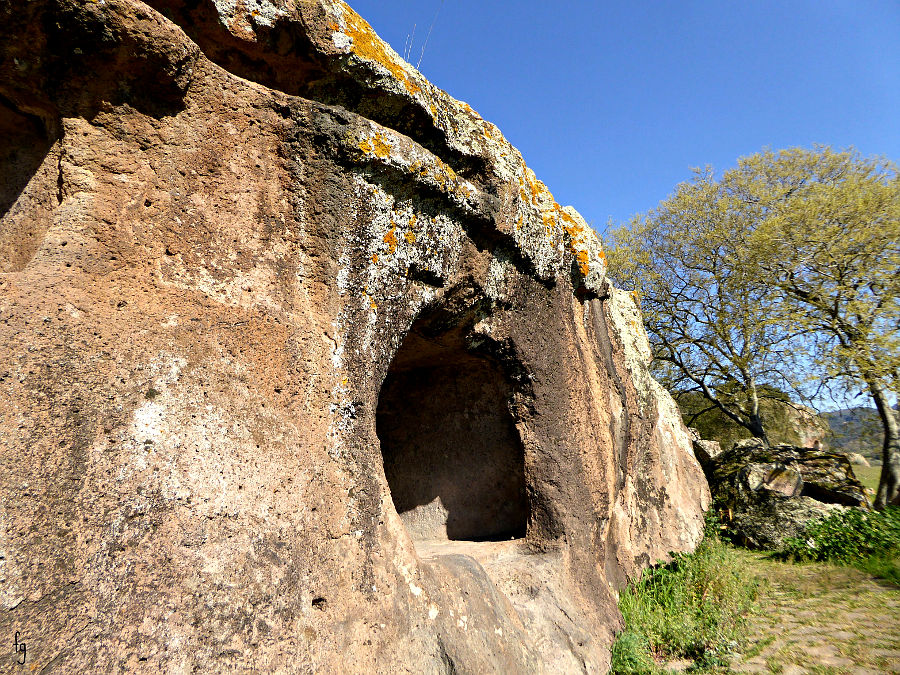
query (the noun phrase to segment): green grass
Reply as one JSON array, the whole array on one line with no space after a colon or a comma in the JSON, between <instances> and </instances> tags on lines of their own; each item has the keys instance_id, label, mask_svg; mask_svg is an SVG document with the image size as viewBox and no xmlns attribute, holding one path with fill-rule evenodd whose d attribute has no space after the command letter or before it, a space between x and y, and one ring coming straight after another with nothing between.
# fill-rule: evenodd
<instances>
[{"instance_id":1,"label":"green grass","mask_svg":"<svg viewBox=\"0 0 900 675\"><path fill-rule=\"evenodd\" d=\"M892 555L871 556L853 565L856 568L871 575L885 580L897 586L900 586L900 553L896 552Z\"/></svg>"},{"instance_id":2,"label":"green grass","mask_svg":"<svg viewBox=\"0 0 900 675\"><path fill-rule=\"evenodd\" d=\"M871 498L876 495L881 472L881 466L873 466L867 467L865 466L855 465L852 467L854 473L859 480L868 491Z\"/></svg>"},{"instance_id":3,"label":"green grass","mask_svg":"<svg viewBox=\"0 0 900 675\"><path fill-rule=\"evenodd\" d=\"M621 594L619 606L625 620L625 629L612 648L612 673L651 674L662 672L657 665L657 660L674 659L691 659L697 668L726 665L728 655L739 649L746 640L746 618L757 596L758 584L754 578L748 576L733 548L723 542L710 533L694 554L676 554L671 563L648 570Z\"/></svg>"},{"instance_id":4,"label":"green grass","mask_svg":"<svg viewBox=\"0 0 900 675\"><path fill-rule=\"evenodd\" d=\"M787 539L782 549L775 554L778 558L787 560L828 562L853 567L900 585L900 508L889 507L882 512L868 512L858 509L848 509L809 523L803 537Z\"/></svg>"}]
</instances>

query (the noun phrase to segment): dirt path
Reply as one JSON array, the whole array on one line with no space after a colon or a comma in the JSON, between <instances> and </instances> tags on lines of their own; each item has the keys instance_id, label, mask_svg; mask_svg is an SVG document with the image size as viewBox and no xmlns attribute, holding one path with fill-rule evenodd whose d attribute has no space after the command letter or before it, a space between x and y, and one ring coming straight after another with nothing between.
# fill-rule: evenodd
<instances>
[{"instance_id":1,"label":"dirt path","mask_svg":"<svg viewBox=\"0 0 900 675\"><path fill-rule=\"evenodd\" d=\"M881 582L853 569L816 564L800 565L767 560L762 554L740 551L740 555L747 558L747 569L764 577L759 610L751 620L752 646L746 654L732 663L732 669L737 672L797 674L801 673L865 675L879 673L900 673L900 588Z\"/></svg>"}]
</instances>

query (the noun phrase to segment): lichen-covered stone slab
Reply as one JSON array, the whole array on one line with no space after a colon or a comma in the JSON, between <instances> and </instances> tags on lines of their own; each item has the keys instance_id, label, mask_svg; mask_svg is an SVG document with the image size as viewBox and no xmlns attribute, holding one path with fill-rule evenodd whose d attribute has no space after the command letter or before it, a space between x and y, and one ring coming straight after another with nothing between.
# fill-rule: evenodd
<instances>
[{"instance_id":1,"label":"lichen-covered stone slab","mask_svg":"<svg viewBox=\"0 0 900 675\"><path fill-rule=\"evenodd\" d=\"M737 443L729 450L703 460L703 464L717 509L732 537L750 547L773 550L780 547L786 538L802 536L807 523L842 508L853 507L867 509L871 508L865 489L855 476L847 456L839 452L785 445L765 447L760 439L748 439Z\"/></svg>"},{"instance_id":2,"label":"lichen-covered stone slab","mask_svg":"<svg viewBox=\"0 0 900 675\"><path fill-rule=\"evenodd\" d=\"M0 5L0 442L0 633L22 635L34 672L603 672L617 627L616 589L645 565L697 544L708 499L706 484L673 401L648 375L646 338L633 299L607 285L601 244L574 209L560 206L494 126L432 85L401 59L345 3L328 1L34 0Z\"/></svg>"}]
</instances>

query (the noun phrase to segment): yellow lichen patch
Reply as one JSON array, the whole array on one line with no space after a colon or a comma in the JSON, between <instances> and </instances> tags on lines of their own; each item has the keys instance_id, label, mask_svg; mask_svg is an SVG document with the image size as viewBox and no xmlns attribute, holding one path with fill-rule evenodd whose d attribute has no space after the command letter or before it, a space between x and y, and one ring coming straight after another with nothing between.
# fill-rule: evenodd
<instances>
[{"instance_id":1,"label":"yellow lichen patch","mask_svg":"<svg viewBox=\"0 0 900 675\"><path fill-rule=\"evenodd\" d=\"M555 228L556 222L556 218L552 212L542 212L542 219L545 229L547 235L552 236Z\"/></svg>"},{"instance_id":2,"label":"yellow lichen patch","mask_svg":"<svg viewBox=\"0 0 900 675\"><path fill-rule=\"evenodd\" d=\"M378 255L377 254L373 254L371 257L371 260L373 264L377 264L379 259Z\"/></svg>"},{"instance_id":3,"label":"yellow lichen patch","mask_svg":"<svg viewBox=\"0 0 900 675\"><path fill-rule=\"evenodd\" d=\"M408 224L408 226L410 230L415 229L417 223L417 219L416 214L413 213L410 218Z\"/></svg>"},{"instance_id":4,"label":"yellow lichen patch","mask_svg":"<svg viewBox=\"0 0 900 675\"><path fill-rule=\"evenodd\" d=\"M369 292L367 284L363 289L363 294L364 298L368 301L370 307L373 311L377 310L377 304L372 296Z\"/></svg>"},{"instance_id":5,"label":"yellow lichen patch","mask_svg":"<svg viewBox=\"0 0 900 675\"><path fill-rule=\"evenodd\" d=\"M528 201L534 205L539 205L539 197L543 194L547 193L546 187L542 182L538 181L534 175L530 170L526 170L524 177L519 177L520 186L522 186L520 190L520 196L523 201Z\"/></svg>"},{"instance_id":6,"label":"yellow lichen patch","mask_svg":"<svg viewBox=\"0 0 900 675\"><path fill-rule=\"evenodd\" d=\"M385 135L380 132L370 139L364 139L359 142L358 146L361 151L368 155L373 155L381 159L385 159L391 154L393 147L388 141Z\"/></svg>"},{"instance_id":7,"label":"yellow lichen patch","mask_svg":"<svg viewBox=\"0 0 900 675\"><path fill-rule=\"evenodd\" d=\"M383 159L390 155L392 148L392 146L385 141L383 135L379 134L373 139L373 149L376 156Z\"/></svg>"},{"instance_id":8,"label":"yellow lichen patch","mask_svg":"<svg viewBox=\"0 0 900 675\"><path fill-rule=\"evenodd\" d=\"M409 244L414 244L416 241L416 237L415 233L410 231L405 233L404 238Z\"/></svg>"},{"instance_id":9,"label":"yellow lichen patch","mask_svg":"<svg viewBox=\"0 0 900 675\"><path fill-rule=\"evenodd\" d=\"M392 221L392 226L390 230L384 235L383 239L384 243L388 245L388 253L391 254L395 253L397 248L398 242L396 235L396 225Z\"/></svg>"},{"instance_id":10,"label":"yellow lichen patch","mask_svg":"<svg viewBox=\"0 0 900 675\"><path fill-rule=\"evenodd\" d=\"M352 53L361 58L376 62L388 70L396 79L402 83L409 93L416 94L421 91L421 87L413 81L401 61L387 50L387 46L377 35L368 23L347 5L342 3L343 12L346 26L339 30L354 40L351 49Z\"/></svg>"}]
</instances>

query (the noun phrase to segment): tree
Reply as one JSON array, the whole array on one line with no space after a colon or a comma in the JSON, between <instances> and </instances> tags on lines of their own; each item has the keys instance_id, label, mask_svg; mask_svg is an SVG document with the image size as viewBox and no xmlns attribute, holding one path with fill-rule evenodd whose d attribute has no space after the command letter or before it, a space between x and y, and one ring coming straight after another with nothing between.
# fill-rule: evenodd
<instances>
[{"instance_id":1,"label":"tree","mask_svg":"<svg viewBox=\"0 0 900 675\"><path fill-rule=\"evenodd\" d=\"M813 357L829 379L851 388L862 388L873 400L883 426L882 471L875 503L879 509L898 497L900 486L900 421L891 403L897 400L900 368L900 176L896 166L884 160L863 158L855 151L836 152L826 147L811 151L797 148L778 152L765 152L742 160L738 169L744 174L758 203L766 205L765 216L749 234L750 264L766 278L778 295L779 321L815 334Z\"/></svg>"},{"instance_id":2,"label":"tree","mask_svg":"<svg viewBox=\"0 0 900 675\"><path fill-rule=\"evenodd\" d=\"M805 389L800 373L806 368L823 385L863 391L876 403L884 433L882 474L876 501L878 508L898 498L900 483L900 422L890 404L897 399L900 366L900 180L896 166L884 160L863 158L856 152L819 147L759 153L742 159L718 181L710 169L696 172L691 182L681 184L658 208L614 232L610 268L618 281L627 283L632 275L647 315L648 328L660 366L673 388L695 388L730 417L750 429L757 424L759 383L787 385L797 392Z\"/></svg>"},{"instance_id":3,"label":"tree","mask_svg":"<svg viewBox=\"0 0 900 675\"><path fill-rule=\"evenodd\" d=\"M709 404L698 415L715 408L768 444L768 436L760 412L760 397L771 396L772 388L790 388L793 381L784 353L796 336L781 323L770 320L771 289L757 278L744 262L746 242L733 234L749 230L758 214L729 180L717 181L711 169L696 170L693 181L678 185L674 194L645 216L634 216L629 225L612 231L608 249L609 269L619 284L638 293L654 355L654 372L674 394L698 391Z\"/></svg>"}]
</instances>

